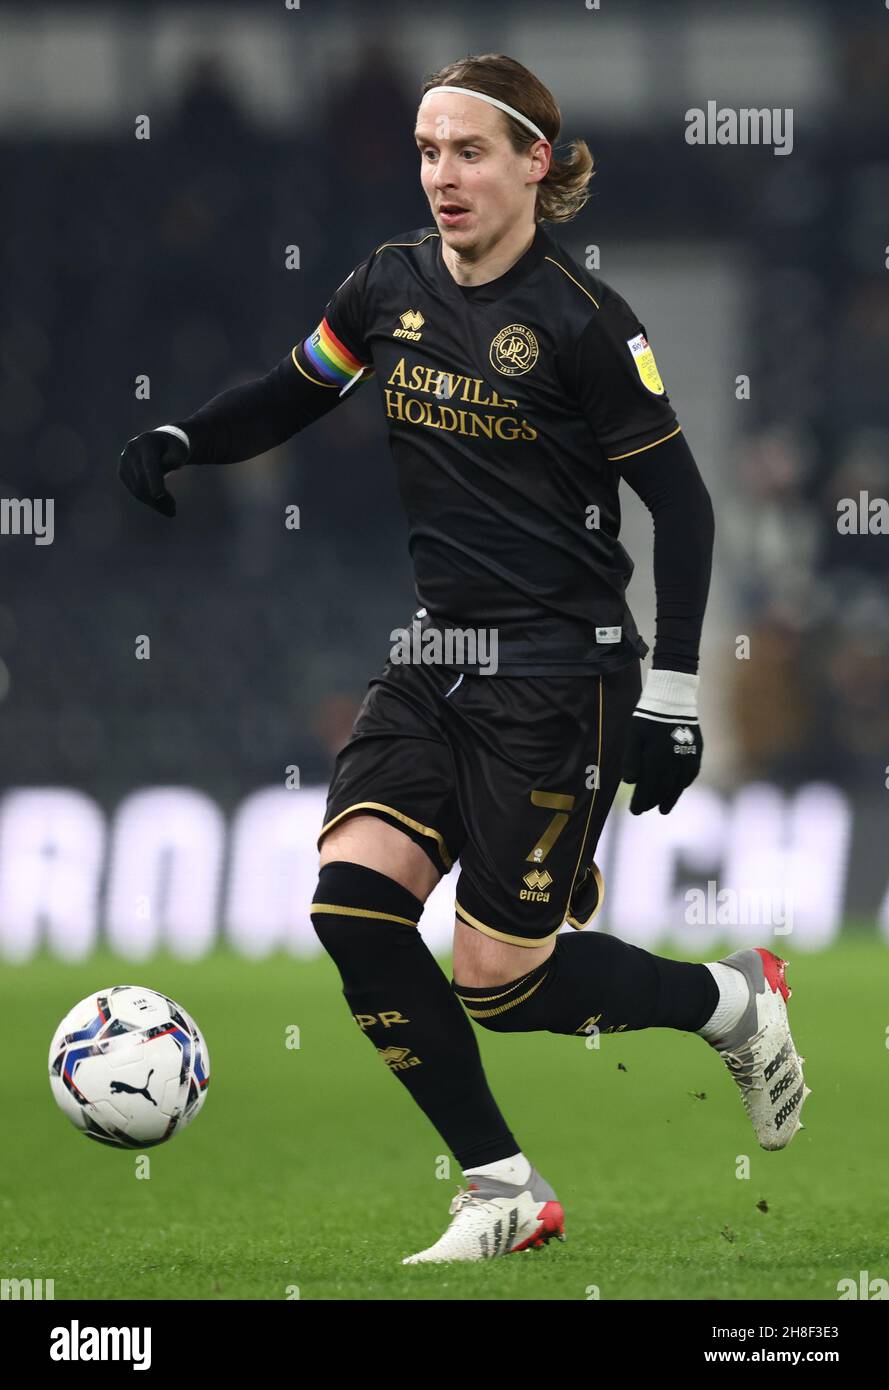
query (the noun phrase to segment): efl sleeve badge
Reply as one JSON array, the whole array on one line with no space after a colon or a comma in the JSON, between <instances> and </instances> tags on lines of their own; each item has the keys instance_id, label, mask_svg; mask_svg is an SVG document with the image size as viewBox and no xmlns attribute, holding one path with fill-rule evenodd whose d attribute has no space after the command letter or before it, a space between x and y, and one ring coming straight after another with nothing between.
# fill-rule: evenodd
<instances>
[{"instance_id":1,"label":"efl sleeve badge","mask_svg":"<svg viewBox=\"0 0 889 1390\"><path fill-rule=\"evenodd\" d=\"M664 394L665 389L659 373L652 349L645 334L641 333L627 342L641 380L644 386L651 392L658 395Z\"/></svg>"}]
</instances>

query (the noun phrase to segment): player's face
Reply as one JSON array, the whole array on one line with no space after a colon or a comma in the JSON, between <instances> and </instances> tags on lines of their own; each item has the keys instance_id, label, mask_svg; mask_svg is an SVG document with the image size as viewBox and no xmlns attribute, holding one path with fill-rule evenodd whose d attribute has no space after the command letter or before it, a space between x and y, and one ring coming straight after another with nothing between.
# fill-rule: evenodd
<instances>
[{"instance_id":1,"label":"player's face","mask_svg":"<svg viewBox=\"0 0 889 1390\"><path fill-rule=\"evenodd\" d=\"M456 94L436 93L425 96L419 107L415 135L420 153L422 185L444 242L462 255L480 256L525 218L532 223L536 180L528 175L534 161L529 154L518 155L511 146L501 112L488 103Z\"/></svg>"}]
</instances>

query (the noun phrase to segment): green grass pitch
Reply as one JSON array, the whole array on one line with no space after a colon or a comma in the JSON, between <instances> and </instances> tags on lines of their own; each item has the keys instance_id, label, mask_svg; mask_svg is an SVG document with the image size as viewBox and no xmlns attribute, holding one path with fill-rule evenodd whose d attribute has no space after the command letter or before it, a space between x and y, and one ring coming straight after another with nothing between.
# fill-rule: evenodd
<instances>
[{"instance_id":1,"label":"green grass pitch","mask_svg":"<svg viewBox=\"0 0 889 1390\"><path fill-rule=\"evenodd\" d=\"M790 1299L835 1300L840 1278L889 1277L889 1216L886 1205L889 948L855 932L823 954L807 955L788 946L792 1028L813 1090L804 1110L805 1128L782 1153L759 1150L735 1085L717 1055L698 1037L662 1030L603 1037L598 1051L566 1036L477 1033L491 1086L523 1149L554 1187L566 1211L566 1243L470 1266L403 1267L400 1258L434 1242L449 1223L448 1205L462 1178L456 1163L442 1180L441 1140L351 1020L333 964L326 958L305 962L282 956L253 964L222 950L200 962L185 964L164 956L136 966L104 954L68 967L46 957L0 972L3 1026L0 1277L55 1279L55 1298L240 1299L301 1299L589 1299ZM79 997L112 983L138 983L169 993L195 1015L208 1041L213 1072L206 1105L191 1129L150 1153L151 1179L137 1181L135 1154L107 1149L78 1135L51 1100L45 1058L56 1023ZM288 1025L299 1027L299 1049L285 1047ZM750 1178L736 1176L743 1155L749 1156Z\"/></svg>"}]
</instances>

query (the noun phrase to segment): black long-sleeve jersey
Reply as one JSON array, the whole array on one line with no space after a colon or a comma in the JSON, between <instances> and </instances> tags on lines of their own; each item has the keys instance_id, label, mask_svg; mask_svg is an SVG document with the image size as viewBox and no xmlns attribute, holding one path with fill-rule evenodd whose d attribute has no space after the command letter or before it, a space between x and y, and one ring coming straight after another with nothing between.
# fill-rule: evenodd
<instances>
[{"instance_id":1,"label":"black long-sleeve jersey","mask_svg":"<svg viewBox=\"0 0 889 1390\"><path fill-rule=\"evenodd\" d=\"M620 542L620 473L652 450L690 477L704 525L687 543L703 552L671 612L658 614L658 647L662 616L684 635L671 662L675 669L697 669L697 644L709 580L709 501L660 378L644 326L617 292L576 262L538 225L531 247L505 274L481 286L459 286L444 263L438 230L423 227L385 242L355 268L327 302L321 323L264 382L277 414L263 448L326 413L364 379L376 377L386 418L401 498L406 512L422 626L496 629L499 674L584 674L614 670L647 652L624 597L634 566ZM248 446L231 428L223 445L209 428L208 407L184 422L196 461L226 461ZM674 568L688 563L678 555L674 526ZM294 391L293 365L302 378Z\"/></svg>"}]
</instances>

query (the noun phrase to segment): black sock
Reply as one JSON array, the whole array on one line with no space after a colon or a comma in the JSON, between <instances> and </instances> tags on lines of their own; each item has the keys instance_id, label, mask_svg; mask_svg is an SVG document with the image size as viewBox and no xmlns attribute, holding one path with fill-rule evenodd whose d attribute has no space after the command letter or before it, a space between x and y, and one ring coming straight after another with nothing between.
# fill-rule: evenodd
<instances>
[{"instance_id":1,"label":"black sock","mask_svg":"<svg viewBox=\"0 0 889 1390\"><path fill-rule=\"evenodd\" d=\"M552 956L533 970L506 985L470 989L452 981L452 987L472 1018L484 1026L499 1031L549 1031L554 1033L583 1034L595 1026L601 1032L634 1031L654 1026L696 1032L712 1015L720 998L716 981L705 965L662 958L604 933L584 931L559 934Z\"/></svg>"},{"instance_id":2,"label":"black sock","mask_svg":"<svg viewBox=\"0 0 889 1390\"><path fill-rule=\"evenodd\" d=\"M441 1135L462 1168L473 1167L515 1155L520 1148L498 1108L486 1082L475 1032L416 926L424 905L405 888L381 872L345 861L334 861L322 867L311 915L316 934L340 970L344 995L359 1025Z\"/></svg>"}]
</instances>

